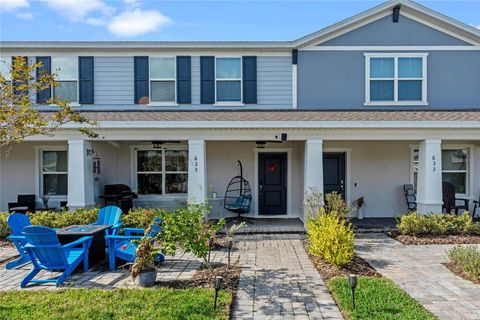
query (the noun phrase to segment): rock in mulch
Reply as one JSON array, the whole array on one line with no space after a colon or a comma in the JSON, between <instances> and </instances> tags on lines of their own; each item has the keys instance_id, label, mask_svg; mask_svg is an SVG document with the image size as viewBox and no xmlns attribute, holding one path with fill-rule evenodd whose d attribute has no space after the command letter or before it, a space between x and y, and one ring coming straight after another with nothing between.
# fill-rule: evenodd
<instances>
[{"instance_id":1,"label":"rock in mulch","mask_svg":"<svg viewBox=\"0 0 480 320\"><path fill-rule=\"evenodd\" d=\"M420 245L443 244L480 244L480 235L463 235L465 236L457 235L442 236L426 235L420 236L402 235L398 233L388 233L389 236L405 245Z\"/></svg>"},{"instance_id":2,"label":"rock in mulch","mask_svg":"<svg viewBox=\"0 0 480 320\"><path fill-rule=\"evenodd\" d=\"M310 259L324 280L326 281L334 277L341 276L347 276L351 274L361 276L382 277L372 266L370 266L367 262L357 255L355 254L352 260L346 265L342 267L337 267L332 265L320 257L315 256L310 253L308 249L308 240L304 240L304 247Z\"/></svg>"}]
</instances>

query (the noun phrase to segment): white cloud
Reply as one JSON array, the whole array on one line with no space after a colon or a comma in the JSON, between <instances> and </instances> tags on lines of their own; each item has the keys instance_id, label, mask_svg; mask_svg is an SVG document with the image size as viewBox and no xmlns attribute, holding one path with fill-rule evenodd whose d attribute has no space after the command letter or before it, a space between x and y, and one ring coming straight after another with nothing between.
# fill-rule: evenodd
<instances>
[{"instance_id":1,"label":"white cloud","mask_svg":"<svg viewBox=\"0 0 480 320\"><path fill-rule=\"evenodd\" d=\"M105 4L104 0L44 0L51 8L57 11L68 19L72 21L82 21L86 19L89 14L94 13L99 13L103 15L111 15L115 9Z\"/></svg>"},{"instance_id":2,"label":"white cloud","mask_svg":"<svg viewBox=\"0 0 480 320\"><path fill-rule=\"evenodd\" d=\"M168 17L155 10L147 10L143 11L139 9L133 9L135 10L126 11L115 17L111 21L108 26L109 31L115 35L120 36L131 37L155 31L164 26L171 24L172 20Z\"/></svg>"},{"instance_id":3,"label":"white cloud","mask_svg":"<svg viewBox=\"0 0 480 320\"><path fill-rule=\"evenodd\" d=\"M0 9L3 10L7 11L12 10L16 10L14 9L29 7L29 4L27 0L0 0Z\"/></svg>"},{"instance_id":4,"label":"white cloud","mask_svg":"<svg viewBox=\"0 0 480 320\"><path fill-rule=\"evenodd\" d=\"M21 13L17 13L16 16L21 19L26 20L33 20L34 18L33 14L30 12L19 12Z\"/></svg>"}]
</instances>

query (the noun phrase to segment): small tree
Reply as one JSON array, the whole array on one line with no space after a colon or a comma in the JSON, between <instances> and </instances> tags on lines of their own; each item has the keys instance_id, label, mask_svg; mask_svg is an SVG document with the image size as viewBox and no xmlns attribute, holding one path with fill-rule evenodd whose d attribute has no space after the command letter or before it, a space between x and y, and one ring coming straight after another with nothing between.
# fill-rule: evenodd
<instances>
[{"instance_id":1,"label":"small tree","mask_svg":"<svg viewBox=\"0 0 480 320\"><path fill-rule=\"evenodd\" d=\"M73 110L66 100L54 97L45 102L46 104L59 106L52 112L42 112L38 110L30 98L29 93L45 90L58 86L55 73L51 74L41 71L42 63L36 63L29 65L27 59L20 57L14 57L12 66L9 69L9 79L4 75L0 75L0 147L5 146L11 146L12 143L22 141L26 138L31 136L40 135L52 136L59 127L67 123L73 123L84 124L86 127L78 129L84 134L91 138L98 137L92 130L87 128L97 124L88 120L85 116ZM34 77L38 70L39 76L36 78ZM0 63L6 64L5 60Z\"/></svg>"}]
</instances>

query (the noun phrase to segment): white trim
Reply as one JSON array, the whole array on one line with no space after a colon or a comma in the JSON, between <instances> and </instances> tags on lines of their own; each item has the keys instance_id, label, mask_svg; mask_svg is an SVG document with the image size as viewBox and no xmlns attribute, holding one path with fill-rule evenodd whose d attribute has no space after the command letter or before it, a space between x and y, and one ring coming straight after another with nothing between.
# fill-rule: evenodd
<instances>
[{"instance_id":1,"label":"white trim","mask_svg":"<svg viewBox=\"0 0 480 320\"><path fill-rule=\"evenodd\" d=\"M364 53L365 59L365 106L419 106L428 106L427 93L427 59L428 53L411 53L403 52L401 53ZM370 101L370 84L372 80L388 80L394 82L394 101ZM398 98L398 83L403 80L418 80L422 81L422 101L400 101ZM422 78L399 78L398 71L398 60L403 57L414 58L422 58ZM394 59L394 78L371 78L370 73L370 60L373 58L390 58Z\"/></svg>"},{"instance_id":2,"label":"white trim","mask_svg":"<svg viewBox=\"0 0 480 320\"><path fill-rule=\"evenodd\" d=\"M244 105L243 102L243 56L232 56L216 55L214 58L214 106L240 106ZM217 81L240 81L240 100L228 101L217 101ZM223 78L217 79L217 73L216 75L217 67L217 60L225 58L240 59L240 78Z\"/></svg>"},{"instance_id":3,"label":"white trim","mask_svg":"<svg viewBox=\"0 0 480 320\"><path fill-rule=\"evenodd\" d=\"M221 102L216 102L212 105L215 106L220 107L224 106L233 107L242 107L246 105L242 102L238 101L230 101L232 102L224 101L219 101Z\"/></svg>"},{"instance_id":4,"label":"white trim","mask_svg":"<svg viewBox=\"0 0 480 320\"><path fill-rule=\"evenodd\" d=\"M34 162L35 174L34 180L35 186L35 195L38 202L42 201L43 191L43 174L41 170L42 162L41 153L44 151L67 151L67 156L68 154L68 145L33 145L35 156ZM63 201L63 200L67 200L68 194L66 195L58 195L50 196L50 199L55 199ZM68 178L68 170L67 173L67 180ZM68 161L68 155L66 160Z\"/></svg>"},{"instance_id":5,"label":"white trim","mask_svg":"<svg viewBox=\"0 0 480 320\"><path fill-rule=\"evenodd\" d=\"M177 99L177 60L176 56L149 56L149 65L148 70L149 74L148 79L149 77L149 84L148 88L149 94L149 102L146 106L178 106ZM169 82L174 81L174 100L170 101L152 101L152 94L151 85L152 81L155 82ZM173 59L174 63L174 78L151 78L152 59Z\"/></svg>"},{"instance_id":6,"label":"white trim","mask_svg":"<svg viewBox=\"0 0 480 320\"><path fill-rule=\"evenodd\" d=\"M295 109L297 108L297 94L298 96L297 87L297 64L292 64L292 108Z\"/></svg>"},{"instance_id":7,"label":"white trim","mask_svg":"<svg viewBox=\"0 0 480 320\"><path fill-rule=\"evenodd\" d=\"M292 156L293 148L253 148L254 158L254 179L252 189L252 198L254 205L254 217L267 217L274 218L272 217L288 218L299 217L292 212L292 204L293 200L292 195ZM259 153L287 153L287 202L286 215L272 216L259 215L258 192L259 192L258 188L259 184L258 179L259 170L258 166L259 156L258 158Z\"/></svg>"},{"instance_id":8,"label":"white trim","mask_svg":"<svg viewBox=\"0 0 480 320\"><path fill-rule=\"evenodd\" d=\"M480 46L476 45L470 46L325 46L307 47L298 50L300 51L480 51Z\"/></svg>"},{"instance_id":9,"label":"white trim","mask_svg":"<svg viewBox=\"0 0 480 320\"><path fill-rule=\"evenodd\" d=\"M138 158L137 155L137 151L151 151L149 150L157 151L161 151L162 155L162 171L158 172L150 172L162 175L162 194L150 194L144 195L139 193L138 196L139 201L155 201L171 199L186 199L188 193L179 193L175 194L169 193L165 193L166 191L165 187L166 183L165 175L168 173L174 173L187 174L187 180L188 178L188 167L186 171L166 171L165 166L165 151L169 150L173 150L188 151L188 145L184 144L170 144L166 143L160 148L153 148L152 144L143 144L131 145L129 146L130 150L131 178L130 177L132 191L133 190L138 194L137 182L137 162Z\"/></svg>"},{"instance_id":10,"label":"white trim","mask_svg":"<svg viewBox=\"0 0 480 320\"><path fill-rule=\"evenodd\" d=\"M352 185L351 162L351 158L352 148L324 148L323 150L323 154L328 153L344 153L345 155L345 183L345 188L346 198L345 200L349 206L351 205L352 201Z\"/></svg>"},{"instance_id":11,"label":"white trim","mask_svg":"<svg viewBox=\"0 0 480 320\"><path fill-rule=\"evenodd\" d=\"M477 198L474 192L475 188L474 184L475 176L475 161L474 157L475 153L475 144L450 144L446 143L441 145L441 151L446 150L467 149L468 154L467 169L460 172L466 172L466 183L467 193L456 193L456 196L471 199L473 200ZM410 150L410 182L413 186L414 182L414 150L419 148L419 144L409 144ZM440 171L444 172L443 167ZM452 170L447 172L453 172Z\"/></svg>"}]
</instances>

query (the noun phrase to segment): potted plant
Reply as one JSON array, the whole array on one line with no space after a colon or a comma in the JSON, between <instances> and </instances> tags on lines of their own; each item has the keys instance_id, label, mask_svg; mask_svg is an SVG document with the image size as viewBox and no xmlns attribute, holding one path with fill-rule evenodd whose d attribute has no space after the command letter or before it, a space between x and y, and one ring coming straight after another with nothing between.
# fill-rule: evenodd
<instances>
[{"instance_id":1,"label":"potted plant","mask_svg":"<svg viewBox=\"0 0 480 320\"><path fill-rule=\"evenodd\" d=\"M155 245L155 237L150 236L149 233L150 225L145 231L145 235L140 239L135 242L137 246L135 260L131 267L131 274L133 279L139 286L144 287L149 287L154 285L156 280L157 272L157 268L155 264L155 259L158 255L160 251L159 247Z\"/></svg>"}]
</instances>

